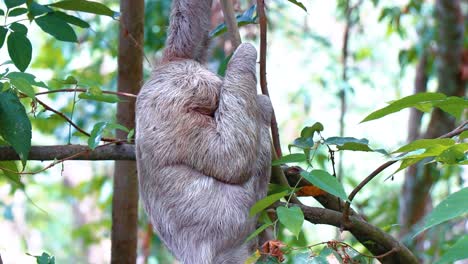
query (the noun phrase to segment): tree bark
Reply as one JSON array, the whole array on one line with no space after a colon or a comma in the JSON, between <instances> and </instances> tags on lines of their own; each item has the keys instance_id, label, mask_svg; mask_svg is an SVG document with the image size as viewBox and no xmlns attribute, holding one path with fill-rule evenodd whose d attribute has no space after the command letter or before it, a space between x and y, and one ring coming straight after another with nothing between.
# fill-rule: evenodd
<instances>
[{"instance_id":1,"label":"tree bark","mask_svg":"<svg viewBox=\"0 0 468 264\"><path fill-rule=\"evenodd\" d=\"M465 84L461 77L461 73L464 25L464 21L459 0L436 0L436 17L438 28L437 51L436 63L437 67L438 91L449 96L463 96L466 91ZM403 236L417 223L422 219L427 212L429 202L431 197L429 192L434 182L437 178L435 167L431 164L426 166L420 165L408 171L404 183L400 203L400 223L402 227L401 234ZM454 128L455 122L454 118L438 109L433 110L428 127L422 134L424 138L433 138L434 136L446 133ZM416 242L416 248L421 243ZM410 140L412 136L410 133Z\"/></svg>"},{"instance_id":2,"label":"tree bark","mask_svg":"<svg viewBox=\"0 0 468 264\"><path fill-rule=\"evenodd\" d=\"M137 255L137 231L138 209L138 180L136 174L136 163L133 161L116 161L115 165L112 207L111 259L111 263L135 263ZM121 14L120 23L118 66L118 91L133 94L137 94L142 83L143 69L142 65L143 59L143 52L141 48L143 41L144 15L144 0L120 0L120 10ZM135 128L135 101L129 101L119 102L117 109L117 122L127 127ZM125 132L120 131L116 134L118 138L126 138Z\"/></svg>"}]
</instances>

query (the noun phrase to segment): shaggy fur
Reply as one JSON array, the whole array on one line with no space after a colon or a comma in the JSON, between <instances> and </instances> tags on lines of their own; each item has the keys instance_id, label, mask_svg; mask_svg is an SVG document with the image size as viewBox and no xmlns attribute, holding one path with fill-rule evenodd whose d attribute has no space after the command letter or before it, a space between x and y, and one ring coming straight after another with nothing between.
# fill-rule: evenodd
<instances>
[{"instance_id":1,"label":"shaggy fur","mask_svg":"<svg viewBox=\"0 0 468 264\"><path fill-rule=\"evenodd\" d=\"M197 62L203 60L209 22L211 0L174 0L170 23L170 34L167 41L163 63L155 68L151 77L143 87L137 99L136 116L136 145L140 195L145 209L157 233L177 259L186 264L242 264L250 254L253 244L244 243L247 236L255 230L256 218L248 218L250 207L258 200L265 196L270 173L270 149L269 126L272 110L269 98L256 94L256 50L251 44L242 44L233 55L223 80Z\"/></svg>"}]
</instances>

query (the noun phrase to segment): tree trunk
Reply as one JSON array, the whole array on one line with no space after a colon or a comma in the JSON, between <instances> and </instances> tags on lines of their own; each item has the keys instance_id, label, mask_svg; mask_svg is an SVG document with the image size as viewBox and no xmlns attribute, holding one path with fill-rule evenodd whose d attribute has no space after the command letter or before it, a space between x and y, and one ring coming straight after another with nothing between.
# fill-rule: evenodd
<instances>
[{"instance_id":1,"label":"tree trunk","mask_svg":"<svg viewBox=\"0 0 468 264\"><path fill-rule=\"evenodd\" d=\"M437 54L436 62L437 66L438 91L449 96L463 96L465 93L465 84L462 79L461 72L464 28L464 21L459 0L436 0L436 18L438 27ZM437 171L433 164L425 166L420 165L410 169L405 177L400 204L400 223L402 227L401 236L405 235L410 229L424 217L427 212L429 202L431 197L429 192L435 180L437 180ZM455 123L454 118L438 109L433 110L428 126L425 132L421 133L424 138L434 138L448 132L453 129ZM410 131L409 139L414 139L414 131ZM421 241L415 241L417 249Z\"/></svg>"},{"instance_id":2,"label":"tree trunk","mask_svg":"<svg viewBox=\"0 0 468 264\"><path fill-rule=\"evenodd\" d=\"M410 231L408 230L415 222L414 215L418 215L421 213L414 213L417 211L424 211L424 208L414 208L414 206L418 206L426 201L415 201L414 197L421 197L417 192L422 190L413 184L416 184L415 178L418 172L418 165L413 165L408 168L405 174L405 181L403 186L401 199L400 201L399 220L401 224L400 237L405 235ZM424 92L426 92L427 88L428 75L427 74L426 69L428 61L428 55L425 51L420 58L416 70L414 89L414 94ZM415 109L411 109L409 117L408 128L408 142L414 141L420 137L421 122L423 114L421 111ZM406 200L408 199L413 199L413 200Z\"/></svg>"},{"instance_id":3,"label":"tree trunk","mask_svg":"<svg viewBox=\"0 0 468 264\"><path fill-rule=\"evenodd\" d=\"M137 255L137 231L138 209L138 182L136 170L136 163L133 161L116 161L115 166L113 191L111 249L111 263L135 263ZM137 94L142 83L143 69L142 64L143 52L141 48L143 41L144 13L144 0L120 0L120 10L121 14L120 21L119 51L118 60L118 91ZM123 102L119 102L117 108L117 122L129 128L135 128L135 101L131 100ZM124 138L127 136L121 131L117 131L117 138Z\"/></svg>"}]
</instances>

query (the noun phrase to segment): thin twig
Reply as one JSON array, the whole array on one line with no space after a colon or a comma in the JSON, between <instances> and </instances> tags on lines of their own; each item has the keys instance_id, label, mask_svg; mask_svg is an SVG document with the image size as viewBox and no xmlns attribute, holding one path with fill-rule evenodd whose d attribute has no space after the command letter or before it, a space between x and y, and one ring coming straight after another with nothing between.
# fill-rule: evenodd
<instances>
[{"instance_id":1,"label":"thin twig","mask_svg":"<svg viewBox=\"0 0 468 264\"><path fill-rule=\"evenodd\" d=\"M62 89L52 90L36 93L36 96L39 95L49 94L61 92L88 92L88 90L87 89L77 88L76 89L72 88L68 88L66 89ZM109 91L102 90L102 93L107 94L112 94L124 97L134 98L138 97L136 95L128 93L121 92Z\"/></svg>"},{"instance_id":2,"label":"thin twig","mask_svg":"<svg viewBox=\"0 0 468 264\"><path fill-rule=\"evenodd\" d=\"M291 251L296 250L309 249L318 246L326 244L339 244L346 247L350 248L355 251L360 255L369 258L381 259L393 253L399 251L395 248L393 248L389 251L383 254L375 256L361 253L349 244L345 242L339 241L324 241L326 242L321 242L314 244L306 246L300 247L289 247L287 252L283 252L286 254L290 252Z\"/></svg>"},{"instance_id":3,"label":"thin twig","mask_svg":"<svg viewBox=\"0 0 468 264\"><path fill-rule=\"evenodd\" d=\"M46 104L42 101L36 98L35 101L41 105L47 110L52 112L58 115L64 119L72 126L78 131L83 134L89 137L90 137L90 134L81 128L77 125L69 118L64 114L63 113L52 108ZM119 139L102 137L101 140L102 141L109 142L113 142L122 141L122 139Z\"/></svg>"},{"instance_id":4,"label":"thin twig","mask_svg":"<svg viewBox=\"0 0 468 264\"><path fill-rule=\"evenodd\" d=\"M348 200L345 205L343 213L344 223L349 225L349 214L350 204L359 191L366 185L381 172L398 161L400 160L391 160L381 165L368 176L357 186L353 190L348 197ZM450 138L458 135L465 131L468 131L468 121L465 121L459 126L450 132L438 137L439 139L444 138Z\"/></svg>"},{"instance_id":5,"label":"thin twig","mask_svg":"<svg viewBox=\"0 0 468 264\"><path fill-rule=\"evenodd\" d=\"M77 92L75 91L73 94L73 99L72 108L70 116L70 120L73 121L73 116L76 104L76 96ZM68 134L68 144L71 144L71 139L72 135L71 130L71 125L69 125ZM75 88L76 90L76 85Z\"/></svg>"},{"instance_id":6,"label":"thin twig","mask_svg":"<svg viewBox=\"0 0 468 264\"><path fill-rule=\"evenodd\" d=\"M152 68L152 64L151 62L148 58L144 52L144 48L142 44L140 44L130 32L126 26L123 20L116 20L120 22L120 26L124 31L124 35L130 39L135 47L141 51L143 57ZM123 18L124 17L120 18L123 19Z\"/></svg>"},{"instance_id":7,"label":"thin twig","mask_svg":"<svg viewBox=\"0 0 468 264\"><path fill-rule=\"evenodd\" d=\"M262 94L269 96L269 93L267 85L266 70L266 62L267 40L267 19L266 17L264 0L257 0L257 13L259 17L260 31L260 83ZM272 139L274 148L274 150L279 158L282 156L281 146L279 136L278 126L275 114L273 109L273 111L271 122Z\"/></svg>"},{"instance_id":8,"label":"thin twig","mask_svg":"<svg viewBox=\"0 0 468 264\"><path fill-rule=\"evenodd\" d=\"M343 84L348 84L348 61L349 43L349 39L350 31L353 25L351 19L351 15L352 11L350 7L350 0L345 0L345 25L343 33L343 39L341 53L342 75L341 77ZM347 106L346 95L346 91L347 87L344 85L342 85L338 95L340 102L339 130L339 136L342 137L344 136L345 126L345 118ZM339 153L338 170L338 175L337 179L340 181L342 177L343 171L343 166L344 152Z\"/></svg>"}]
</instances>

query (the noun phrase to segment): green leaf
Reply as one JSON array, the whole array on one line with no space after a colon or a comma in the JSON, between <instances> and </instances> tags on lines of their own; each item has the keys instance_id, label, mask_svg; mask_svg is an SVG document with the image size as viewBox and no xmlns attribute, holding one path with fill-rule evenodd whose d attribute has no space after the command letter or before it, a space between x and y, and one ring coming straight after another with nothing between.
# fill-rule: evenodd
<instances>
[{"instance_id":1,"label":"green leaf","mask_svg":"<svg viewBox=\"0 0 468 264\"><path fill-rule=\"evenodd\" d=\"M5 0L4 2L8 9L10 9L14 7L19 6L27 2L25 1L27 0Z\"/></svg>"},{"instance_id":2,"label":"green leaf","mask_svg":"<svg viewBox=\"0 0 468 264\"><path fill-rule=\"evenodd\" d=\"M458 260L468 259L468 235L465 234L451 247L441 256L439 260L434 263L435 264L453 263Z\"/></svg>"},{"instance_id":3,"label":"green leaf","mask_svg":"<svg viewBox=\"0 0 468 264\"><path fill-rule=\"evenodd\" d=\"M0 16L4 16L5 14L4 10L2 9L0 9Z\"/></svg>"},{"instance_id":4,"label":"green leaf","mask_svg":"<svg viewBox=\"0 0 468 264\"><path fill-rule=\"evenodd\" d=\"M135 131L136 130L132 129L128 132L127 137L127 142L131 142L132 139L135 133Z\"/></svg>"},{"instance_id":5,"label":"green leaf","mask_svg":"<svg viewBox=\"0 0 468 264\"><path fill-rule=\"evenodd\" d=\"M326 139L324 143L330 145L336 145L338 150L344 150L359 151L372 152L374 151L379 152L386 155L388 154L385 150L379 149L375 150L369 147L369 142L367 139L363 138L364 139L359 139L352 137L331 137Z\"/></svg>"},{"instance_id":6,"label":"green leaf","mask_svg":"<svg viewBox=\"0 0 468 264\"><path fill-rule=\"evenodd\" d=\"M406 145L401 147L392 153L408 152L420 149L427 149L436 146L451 146L455 144L455 141L452 139L419 139L421 140L416 140Z\"/></svg>"},{"instance_id":7,"label":"green leaf","mask_svg":"<svg viewBox=\"0 0 468 264\"><path fill-rule=\"evenodd\" d=\"M466 131L462 132L459 136L459 139L462 140L466 139L467 137L468 139L468 131Z\"/></svg>"},{"instance_id":8,"label":"green leaf","mask_svg":"<svg viewBox=\"0 0 468 264\"><path fill-rule=\"evenodd\" d=\"M27 68L30 63L32 54L32 47L30 42L28 38L24 34L15 32L9 34L7 42L9 55L15 65L20 71L24 72Z\"/></svg>"},{"instance_id":9,"label":"green leaf","mask_svg":"<svg viewBox=\"0 0 468 264\"><path fill-rule=\"evenodd\" d=\"M303 171L301 172L301 176L302 176L311 183L317 187L323 190L344 200L347 201L347 196L341 183L334 177L327 172L322 170L312 170L311 172Z\"/></svg>"},{"instance_id":10,"label":"green leaf","mask_svg":"<svg viewBox=\"0 0 468 264\"><path fill-rule=\"evenodd\" d=\"M302 138L302 137L294 140L293 143L288 145L288 147L290 151L291 147L296 147L302 149L309 149L313 147L314 147L315 143L311 137L306 138Z\"/></svg>"},{"instance_id":11,"label":"green leaf","mask_svg":"<svg viewBox=\"0 0 468 264\"><path fill-rule=\"evenodd\" d=\"M21 179L20 174L14 172L19 172L15 161L0 161L0 169L3 172L4 176L8 179L11 184L13 191L17 189L24 190L25 186L23 182L21 182ZM10 171L15 171L13 172L12 172Z\"/></svg>"},{"instance_id":12,"label":"green leaf","mask_svg":"<svg viewBox=\"0 0 468 264\"><path fill-rule=\"evenodd\" d=\"M289 2L294 4L302 9L306 12L307 12L307 10L305 6L300 2L295 0L288 0Z\"/></svg>"},{"instance_id":13,"label":"green leaf","mask_svg":"<svg viewBox=\"0 0 468 264\"><path fill-rule=\"evenodd\" d=\"M55 264L55 257L48 254L44 252L43 252L41 256L32 256L36 258L36 260L37 264Z\"/></svg>"},{"instance_id":14,"label":"green leaf","mask_svg":"<svg viewBox=\"0 0 468 264\"><path fill-rule=\"evenodd\" d=\"M272 183L269 183L268 186L268 194L273 194L282 192L286 191L291 192L293 192L295 189L285 185L276 184Z\"/></svg>"},{"instance_id":15,"label":"green leaf","mask_svg":"<svg viewBox=\"0 0 468 264\"><path fill-rule=\"evenodd\" d=\"M320 132L324 130L324 128L323 126L320 122L316 122L315 124L311 126L307 126L302 129L301 134L301 138L313 138L315 132Z\"/></svg>"},{"instance_id":16,"label":"green leaf","mask_svg":"<svg viewBox=\"0 0 468 264\"><path fill-rule=\"evenodd\" d=\"M333 254L335 251L329 247L328 246L323 248L322 249L319 254L319 256L325 257L329 257L328 256Z\"/></svg>"},{"instance_id":17,"label":"green leaf","mask_svg":"<svg viewBox=\"0 0 468 264\"><path fill-rule=\"evenodd\" d=\"M419 104L414 106L416 109L422 112L426 113L430 113L430 112L433 108L433 104L431 103L421 103Z\"/></svg>"},{"instance_id":18,"label":"green leaf","mask_svg":"<svg viewBox=\"0 0 468 264\"><path fill-rule=\"evenodd\" d=\"M100 3L92 1L80 0L63 0L65 1L61 1L48 5L50 6L66 10L80 11L83 12L91 13L99 15L104 15L112 17L116 16L116 13L110 9L106 6Z\"/></svg>"},{"instance_id":19,"label":"green leaf","mask_svg":"<svg viewBox=\"0 0 468 264\"><path fill-rule=\"evenodd\" d=\"M1 26L0 27L0 49L2 48L6 37L8 31L5 27Z\"/></svg>"},{"instance_id":20,"label":"green leaf","mask_svg":"<svg viewBox=\"0 0 468 264\"><path fill-rule=\"evenodd\" d=\"M306 161L306 157L304 154L300 153L295 153L293 154L285 155L279 159L272 162L272 166L281 165L281 164L298 162L302 162Z\"/></svg>"},{"instance_id":21,"label":"green leaf","mask_svg":"<svg viewBox=\"0 0 468 264\"><path fill-rule=\"evenodd\" d=\"M343 146L344 144L352 142L353 143L357 143L365 145L368 145L369 141L366 139L365 138L361 139L357 139L353 137L329 137L331 138L327 138L324 143L327 144L332 145Z\"/></svg>"},{"instance_id":22,"label":"green leaf","mask_svg":"<svg viewBox=\"0 0 468 264\"><path fill-rule=\"evenodd\" d=\"M405 108L419 106L417 105L428 103L432 103L440 101L447 97L443 94L439 93L420 93L408 96L401 99L395 101L391 103L387 106L371 113L365 119L360 122L365 122L381 118L385 116L399 111Z\"/></svg>"},{"instance_id":23,"label":"green leaf","mask_svg":"<svg viewBox=\"0 0 468 264\"><path fill-rule=\"evenodd\" d=\"M366 144L359 143L353 142L349 142L347 143L346 143L341 146L337 146L338 150L344 150L359 151L370 152L375 151Z\"/></svg>"},{"instance_id":24,"label":"green leaf","mask_svg":"<svg viewBox=\"0 0 468 264\"><path fill-rule=\"evenodd\" d=\"M57 39L62 41L73 42L77 42L77 38L76 34L71 26L66 22L54 13L48 13L47 15L36 18L35 20L39 27L45 32L53 36Z\"/></svg>"},{"instance_id":25,"label":"green leaf","mask_svg":"<svg viewBox=\"0 0 468 264\"><path fill-rule=\"evenodd\" d=\"M252 5L250 8L240 15L236 15L236 20L239 27L245 25L250 24L254 24L257 17L256 9L256 5ZM222 34L226 32L227 28L225 23L222 23L210 32L209 37L212 38Z\"/></svg>"},{"instance_id":26,"label":"green leaf","mask_svg":"<svg viewBox=\"0 0 468 264\"><path fill-rule=\"evenodd\" d=\"M120 102L120 99L115 95L99 94L83 93L82 93L77 96L81 99L90 100L91 100L109 103L115 103Z\"/></svg>"},{"instance_id":27,"label":"green leaf","mask_svg":"<svg viewBox=\"0 0 468 264\"><path fill-rule=\"evenodd\" d=\"M422 158L411 158L403 159L401 163L399 168L392 174L394 174L412 165L417 163L422 160L426 158L424 157L420 157Z\"/></svg>"},{"instance_id":28,"label":"green leaf","mask_svg":"<svg viewBox=\"0 0 468 264\"><path fill-rule=\"evenodd\" d=\"M108 124L107 122L100 122L95 124L89 138L88 139L88 145L93 151L99 144L103 133Z\"/></svg>"},{"instance_id":29,"label":"green leaf","mask_svg":"<svg viewBox=\"0 0 468 264\"><path fill-rule=\"evenodd\" d=\"M244 243L249 241L256 237L262 232L270 226L273 224L271 223L269 224L264 224L258 228L252 233L247 237Z\"/></svg>"},{"instance_id":30,"label":"green leaf","mask_svg":"<svg viewBox=\"0 0 468 264\"><path fill-rule=\"evenodd\" d=\"M65 21L70 24L83 28L88 28L91 26L87 22L77 17L69 15L63 12L57 11L55 13L57 17Z\"/></svg>"},{"instance_id":31,"label":"green leaf","mask_svg":"<svg viewBox=\"0 0 468 264\"><path fill-rule=\"evenodd\" d=\"M457 144L446 149L438 156L436 157L436 161L447 164L451 164L452 165L457 164L466 160L466 156L465 154L468 150L468 143L460 143L462 144Z\"/></svg>"},{"instance_id":32,"label":"green leaf","mask_svg":"<svg viewBox=\"0 0 468 264\"><path fill-rule=\"evenodd\" d=\"M261 211L265 209L288 194L289 193L288 191L284 191L284 192L274 194L267 196L264 198L258 201L251 207L250 211L249 216L252 217Z\"/></svg>"},{"instance_id":33,"label":"green leaf","mask_svg":"<svg viewBox=\"0 0 468 264\"><path fill-rule=\"evenodd\" d=\"M440 102L435 102L434 106L438 107L445 112L453 116L458 120L460 119L464 110L468 108L468 100L461 97L456 97L452 96L454 97L449 97L444 100Z\"/></svg>"},{"instance_id":34,"label":"green leaf","mask_svg":"<svg viewBox=\"0 0 468 264\"><path fill-rule=\"evenodd\" d=\"M312 255L308 252L301 252L292 256L292 262L290 263L307 264L327 264L329 263L325 257L321 256L310 256Z\"/></svg>"},{"instance_id":35,"label":"green leaf","mask_svg":"<svg viewBox=\"0 0 468 264\"><path fill-rule=\"evenodd\" d=\"M20 102L18 97L13 92L0 92L0 134L6 142L10 144L19 156L24 166L26 163L31 146L31 124L24 107Z\"/></svg>"},{"instance_id":36,"label":"green leaf","mask_svg":"<svg viewBox=\"0 0 468 264\"><path fill-rule=\"evenodd\" d=\"M67 78L61 81L64 84L72 84L70 85L78 84L78 82L74 76L67 76Z\"/></svg>"},{"instance_id":37,"label":"green leaf","mask_svg":"<svg viewBox=\"0 0 468 264\"><path fill-rule=\"evenodd\" d=\"M129 129L122 125L115 123L108 123L108 124L106 128L110 130L120 130L128 133L130 132Z\"/></svg>"},{"instance_id":38,"label":"green leaf","mask_svg":"<svg viewBox=\"0 0 468 264\"><path fill-rule=\"evenodd\" d=\"M280 264L280 263L277 258L269 255L265 256L257 261L256 264Z\"/></svg>"},{"instance_id":39,"label":"green leaf","mask_svg":"<svg viewBox=\"0 0 468 264\"><path fill-rule=\"evenodd\" d=\"M26 8L14 8L16 9L12 9L9 13L8 16L11 17L19 16L24 14L28 12L28 9Z\"/></svg>"},{"instance_id":40,"label":"green leaf","mask_svg":"<svg viewBox=\"0 0 468 264\"><path fill-rule=\"evenodd\" d=\"M10 79L14 79L21 78L25 80L31 85L37 86L39 87L48 88L48 87L44 82L34 80L37 78L33 74L20 72L11 72L7 74L6 77Z\"/></svg>"},{"instance_id":41,"label":"green leaf","mask_svg":"<svg viewBox=\"0 0 468 264\"><path fill-rule=\"evenodd\" d=\"M29 12L28 16L33 18L37 16L44 15L42 14L53 12L53 9L50 8L44 5L38 4L37 2L33 1L29 4L28 2L28 6Z\"/></svg>"},{"instance_id":42,"label":"green leaf","mask_svg":"<svg viewBox=\"0 0 468 264\"><path fill-rule=\"evenodd\" d=\"M218 75L222 76L223 78L225 75L225 73L227 69L227 66L233 54L233 53L231 54L223 60L218 69Z\"/></svg>"},{"instance_id":43,"label":"green leaf","mask_svg":"<svg viewBox=\"0 0 468 264\"><path fill-rule=\"evenodd\" d=\"M279 221L289 230L295 235L297 239L301 230L304 220L304 216L302 210L298 207L292 207L288 208L283 206L279 206L276 210Z\"/></svg>"},{"instance_id":44,"label":"green leaf","mask_svg":"<svg viewBox=\"0 0 468 264\"><path fill-rule=\"evenodd\" d=\"M0 91L8 91L10 89L11 85L9 82L4 82L6 83L0 83Z\"/></svg>"},{"instance_id":45,"label":"green leaf","mask_svg":"<svg viewBox=\"0 0 468 264\"><path fill-rule=\"evenodd\" d=\"M456 192L451 194L447 197L430 212L425 218L423 227L419 228L415 233L414 237L426 230L434 226L467 213L468 211L468 186Z\"/></svg>"},{"instance_id":46,"label":"green leaf","mask_svg":"<svg viewBox=\"0 0 468 264\"><path fill-rule=\"evenodd\" d=\"M17 22L13 22L15 23L12 23L9 27L12 31L23 34L24 35L26 35L28 31L28 28L22 24Z\"/></svg>"},{"instance_id":47,"label":"green leaf","mask_svg":"<svg viewBox=\"0 0 468 264\"><path fill-rule=\"evenodd\" d=\"M128 133L130 132L127 128L119 124L106 122L100 122L95 124L89 138L88 139L88 146L93 150L98 146L104 132L105 131L118 129L124 131Z\"/></svg>"},{"instance_id":48,"label":"green leaf","mask_svg":"<svg viewBox=\"0 0 468 264\"><path fill-rule=\"evenodd\" d=\"M262 213L261 211L258 217L258 221L259 223L268 224L272 224L270 225L274 224L270 218L267 212L266 211L262 211Z\"/></svg>"},{"instance_id":49,"label":"green leaf","mask_svg":"<svg viewBox=\"0 0 468 264\"><path fill-rule=\"evenodd\" d=\"M21 78L11 78L10 81L13 86L20 91L25 94L29 97L35 99L35 92L32 86L31 86L29 82Z\"/></svg>"}]
</instances>

